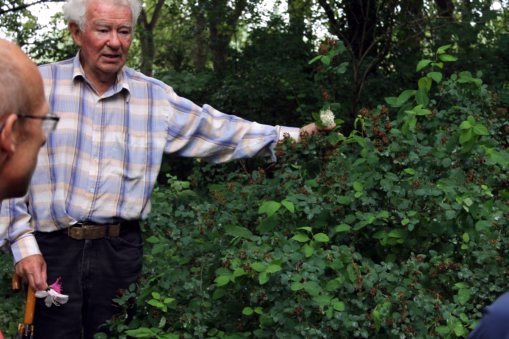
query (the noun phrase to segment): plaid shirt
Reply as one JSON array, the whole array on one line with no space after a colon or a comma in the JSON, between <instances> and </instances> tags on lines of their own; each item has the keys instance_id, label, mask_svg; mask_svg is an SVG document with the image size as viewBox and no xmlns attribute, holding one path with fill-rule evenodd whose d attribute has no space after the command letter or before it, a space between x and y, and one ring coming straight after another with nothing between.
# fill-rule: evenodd
<instances>
[{"instance_id":1,"label":"plaid shirt","mask_svg":"<svg viewBox=\"0 0 509 339\"><path fill-rule=\"evenodd\" d=\"M270 154L274 160L274 146L284 132L298 138L299 129L264 125L244 120L238 117L224 114L207 105L200 107L188 100L176 95L172 88L162 82L125 67L119 72L117 82L100 97L88 81L77 57L40 67L51 111L61 118L56 131L49 135L46 145L41 149L29 192L25 198L3 201L0 217L0 239L5 238L10 242L15 261L40 252L32 231L50 232L65 228L82 221L101 223L113 223L119 220L145 219L150 211L150 198L161 164L163 152L186 157L199 157L215 163L254 156L261 152Z\"/></svg>"}]
</instances>

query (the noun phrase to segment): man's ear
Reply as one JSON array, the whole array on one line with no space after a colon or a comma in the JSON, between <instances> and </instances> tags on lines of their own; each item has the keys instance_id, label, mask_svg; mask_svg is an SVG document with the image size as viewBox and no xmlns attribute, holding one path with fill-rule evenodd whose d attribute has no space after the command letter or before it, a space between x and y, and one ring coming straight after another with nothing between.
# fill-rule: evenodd
<instances>
[{"instance_id":1,"label":"man's ear","mask_svg":"<svg viewBox=\"0 0 509 339\"><path fill-rule=\"evenodd\" d=\"M17 133L14 129L15 122L17 121L17 114L9 114L5 120L4 118L4 123L2 128L0 132L0 150L5 153L9 155L13 154L15 150L15 146L17 137Z\"/></svg>"},{"instance_id":2,"label":"man's ear","mask_svg":"<svg viewBox=\"0 0 509 339\"><path fill-rule=\"evenodd\" d=\"M76 23L72 22L71 21L68 25L68 29L75 43L78 47L81 47L81 35L82 33L79 27Z\"/></svg>"}]
</instances>

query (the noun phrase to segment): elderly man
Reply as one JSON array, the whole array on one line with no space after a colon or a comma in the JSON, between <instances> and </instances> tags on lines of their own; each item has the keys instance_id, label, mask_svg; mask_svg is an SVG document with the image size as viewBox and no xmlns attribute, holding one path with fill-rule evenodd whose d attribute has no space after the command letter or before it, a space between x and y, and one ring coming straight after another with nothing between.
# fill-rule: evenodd
<instances>
[{"instance_id":1,"label":"elderly man","mask_svg":"<svg viewBox=\"0 0 509 339\"><path fill-rule=\"evenodd\" d=\"M45 141L47 133L53 129L58 121L58 118L47 116L48 104L44 95L44 90L41 77L36 67L21 50L18 46L0 38L0 206L3 199L22 196L26 194L32 174L36 165L38 151ZM2 245L6 236L7 228L5 224L0 224L0 246ZM45 273L41 273L40 278L45 280ZM1 331L0 338L3 338Z\"/></svg>"},{"instance_id":2,"label":"elderly man","mask_svg":"<svg viewBox=\"0 0 509 339\"><path fill-rule=\"evenodd\" d=\"M37 304L35 327L43 338L80 338L83 332L85 338L92 338L102 324L117 312L111 299L140 277L142 262L142 237L138 221L146 218L150 210L150 198L161 164L163 153L203 158L214 163L255 156L262 153L274 156L273 147L287 133L298 139L300 129L260 124L222 113L207 105L200 107L177 95L171 87L125 66L134 28L141 6L138 0L68 0L64 6L64 15L74 42L79 46L78 55L74 58L40 67L51 109L62 121L39 154L39 162L28 196L3 208L0 223L9 223L9 239L16 264L16 272L25 277L33 277L30 281L37 290L45 287L46 263L48 282L61 277L64 293L69 295L69 303L60 307L45 308L41 302ZM314 134L316 126L310 123L302 130Z\"/></svg>"}]
</instances>

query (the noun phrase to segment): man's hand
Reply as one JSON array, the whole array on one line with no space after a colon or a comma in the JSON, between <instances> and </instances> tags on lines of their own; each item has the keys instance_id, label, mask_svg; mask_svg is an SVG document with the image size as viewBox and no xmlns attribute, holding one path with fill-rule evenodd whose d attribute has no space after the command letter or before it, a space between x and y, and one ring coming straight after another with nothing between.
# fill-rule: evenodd
<instances>
[{"instance_id":1,"label":"man's hand","mask_svg":"<svg viewBox=\"0 0 509 339\"><path fill-rule=\"evenodd\" d=\"M47 283L47 279L46 264L44 258L40 255L31 255L19 261L15 266L15 270L17 275L25 279L31 287L35 290L44 290L48 287Z\"/></svg>"},{"instance_id":2,"label":"man's hand","mask_svg":"<svg viewBox=\"0 0 509 339\"><path fill-rule=\"evenodd\" d=\"M315 123L311 123L304 126L300 129L300 134L307 134L310 136L314 134L316 134L320 132L326 132L330 131L336 127L336 125L330 125L326 127L318 127Z\"/></svg>"}]
</instances>

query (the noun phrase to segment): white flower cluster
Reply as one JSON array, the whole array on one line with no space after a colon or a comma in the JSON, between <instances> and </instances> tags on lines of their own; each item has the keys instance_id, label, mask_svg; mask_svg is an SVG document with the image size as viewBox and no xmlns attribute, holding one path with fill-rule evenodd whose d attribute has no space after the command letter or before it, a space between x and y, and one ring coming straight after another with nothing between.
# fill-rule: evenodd
<instances>
[{"instance_id":1,"label":"white flower cluster","mask_svg":"<svg viewBox=\"0 0 509 339\"><path fill-rule=\"evenodd\" d=\"M320 113L320 119L323 125L327 127L333 127L335 124L335 117L333 112L329 109L325 110L322 110Z\"/></svg>"}]
</instances>

